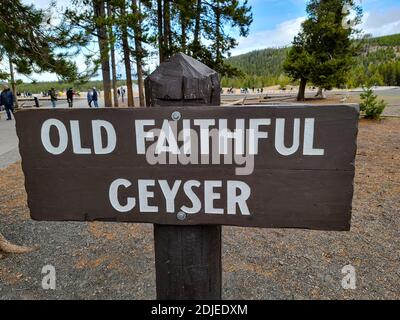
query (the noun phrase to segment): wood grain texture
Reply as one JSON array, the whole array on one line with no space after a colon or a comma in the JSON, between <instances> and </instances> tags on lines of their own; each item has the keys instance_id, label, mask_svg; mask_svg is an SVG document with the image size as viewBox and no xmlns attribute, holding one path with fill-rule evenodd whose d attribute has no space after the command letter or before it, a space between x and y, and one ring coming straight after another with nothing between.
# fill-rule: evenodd
<instances>
[{"instance_id":1,"label":"wood grain texture","mask_svg":"<svg viewBox=\"0 0 400 320\"><path fill-rule=\"evenodd\" d=\"M17 127L29 205L32 218L39 220L96 220L130 222L144 222L161 224L190 225L214 224L276 228L305 228L325 230L348 230L350 226L358 116L358 112L353 106L339 106L251 107L204 107L176 108L167 107L142 109L62 110L25 110L16 113ZM143 155L136 154L134 119L156 119L156 126L161 126L163 119L169 119L174 110L180 110L183 119L228 119L228 126L233 127L237 118L284 118L289 119L311 117L316 119L315 146L325 148L325 155L320 157L304 156L299 152L286 158L273 151L274 131L270 130L268 139L264 140L259 154L255 159L255 169L251 175L239 176L235 174L236 165L229 164L203 165L149 165ZM187 220L179 221L174 214L165 214L165 201L158 185L154 189L155 198L150 201L159 207L159 213L140 213L137 207L128 213L117 213L109 203L108 190L110 183L117 178L123 178L134 182L140 179L166 179L171 186L174 180L221 180L224 184L229 180L243 181L251 187L252 193L248 203L251 216L206 214L202 213L188 215ZM70 121L79 119L83 146L92 146L91 120L99 119L111 122L115 128L118 142L114 153L106 155L73 155L71 144L63 154L57 156L50 154L43 148L40 137L41 124L48 118L60 119L67 127ZM176 212L189 200L179 191L175 202ZM215 207L226 208L226 189L221 187L221 199L215 201ZM121 191L121 196L137 196L137 190L133 187ZM201 187L197 192L200 199L205 198Z\"/></svg>"},{"instance_id":2,"label":"wood grain texture","mask_svg":"<svg viewBox=\"0 0 400 320\"><path fill-rule=\"evenodd\" d=\"M221 299L221 275L222 271L221 262L221 226L175 226L155 225L154 232L156 258L155 259L156 267L157 299L216 300Z\"/></svg>"},{"instance_id":3,"label":"wood grain texture","mask_svg":"<svg viewBox=\"0 0 400 320\"><path fill-rule=\"evenodd\" d=\"M185 299L189 300L198 299L221 299L222 272L221 263L221 226L217 225L189 226L178 226L154 224L155 257L156 271L157 299ZM146 97L149 106L157 106L220 105L220 89L219 77L217 73L200 62L179 52L168 61L161 64L145 81Z\"/></svg>"}]
</instances>

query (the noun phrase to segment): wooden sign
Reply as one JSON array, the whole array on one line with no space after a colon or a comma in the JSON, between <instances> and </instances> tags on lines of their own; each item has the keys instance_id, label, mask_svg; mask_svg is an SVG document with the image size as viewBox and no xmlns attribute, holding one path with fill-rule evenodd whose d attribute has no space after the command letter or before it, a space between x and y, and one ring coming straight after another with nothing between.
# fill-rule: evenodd
<instances>
[{"instance_id":1,"label":"wooden sign","mask_svg":"<svg viewBox=\"0 0 400 320\"><path fill-rule=\"evenodd\" d=\"M333 106L189 107L172 107L133 109L22 110L15 114L29 207L33 219L54 221L71 220L80 221L93 220L181 225L212 224L276 228L303 228L327 230L349 230L350 225L358 117L356 106Z\"/></svg>"}]
</instances>

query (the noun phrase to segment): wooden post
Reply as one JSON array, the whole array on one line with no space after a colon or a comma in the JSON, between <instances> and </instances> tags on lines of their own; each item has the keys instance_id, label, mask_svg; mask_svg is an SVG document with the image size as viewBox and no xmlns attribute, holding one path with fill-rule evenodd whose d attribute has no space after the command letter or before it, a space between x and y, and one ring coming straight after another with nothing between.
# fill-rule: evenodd
<instances>
[{"instance_id":1,"label":"wooden post","mask_svg":"<svg viewBox=\"0 0 400 320\"><path fill-rule=\"evenodd\" d=\"M15 108L18 108L19 106L18 102L18 98L16 90L16 84L14 74L14 68L13 63L11 57L11 53L9 56L9 67L10 71L11 89L12 90L15 100Z\"/></svg>"},{"instance_id":2,"label":"wooden post","mask_svg":"<svg viewBox=\"0 0 400 320\"><path fill-rule=\"evenodd\" d=\"M221 225L182 226L162 225L154 224L154 231L157 299L192 300L208 299L221 300L221 281L222 277L221 254ZM202 105L207 106L220 104L220 86L217 73L199 62L183 54L177 54L169 60L161 64L154 73L146 79L145 83L147 106L185 106ZM184 84L192 81L199 84L198 88L208 88L208 90L195 90L191 87L186 88ZM191 69L195 69L203 75L195 79L186 72ZM172 88L171 81L172 74L177 78L175 83L183 84ZM190 101L185 99L190 93ZM185 93L185 89L191 91Z\"/></svg>"},{"instance_id":3,"label":"wooden post","mask_svg":"<svg viewBox=\"0 0 400 320\"><path fill-rule=\"evenodd\" d=\"M191 300L202 299L218 300L221 299L221 276L222 272L221 263L221 225L184 226L154 225L155 256L157 299L187 299Z\"/></svg>"}]
</instances>

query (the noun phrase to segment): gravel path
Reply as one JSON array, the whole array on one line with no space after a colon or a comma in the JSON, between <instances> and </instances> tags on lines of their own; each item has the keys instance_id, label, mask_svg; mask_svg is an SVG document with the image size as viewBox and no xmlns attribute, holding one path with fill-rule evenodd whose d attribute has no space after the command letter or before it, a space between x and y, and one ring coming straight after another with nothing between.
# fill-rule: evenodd
<instances>
[{"instance_id":1,"label":"gravel path","mask_svg":"<svg viewBox=\"0 0 400 320\"><path fill-rule=\"evenodd\" d=\"M391 118L378 122L361 120L360 125L352 225L352 232L328 232L274 229L260 229L223 227L223 299L400 299L400 119ZM152 226L143 224L39 222L30 221L20 164L16 163L0 171L0 229L9 240L26 245L40 245L39 250L24 255L7 255L0 260L0 299L155 299L155 282ZM57 279L56 290L43 290L41 268L48 263L55 267ZM348 264L354 265L356 272L356 290L345 290L341 287L342 267Z\"/></svg>"},{"instance_id":2,"label":"gravel path","mask_svg":"<svg viewBox=\"0 0 400 320\"><path fill-rule=\"evenodd\" d=\"M20 157L18 149L18 140L15 129L15 120L10 121L6 121L4 115L4 111L0 115L0 169L6 167L11 164L16 162L16 161L20 160Z\"/></svg>"}]
</instances>

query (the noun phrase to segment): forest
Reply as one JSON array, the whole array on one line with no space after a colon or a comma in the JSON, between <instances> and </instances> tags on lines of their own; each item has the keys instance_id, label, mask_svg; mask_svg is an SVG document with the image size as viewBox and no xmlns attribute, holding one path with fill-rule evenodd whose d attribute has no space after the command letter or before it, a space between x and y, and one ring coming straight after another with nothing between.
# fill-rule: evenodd
<instances>
[{"instance_id":1,"label":"forest","mask_svg":"<svg viewBox=\"0 0 400 320\"><path fill-rule=\"evenodd\" d=\"M400 34L379 37L374 37L366 36L356 42L360 45L359 55L355 57L353 65L347 76L348 77L346 85L349 88L372 85L400 86ZM227 63L241 71L241 76L237 77L222 77L222 83L224 87L262 87L276 85L283 87L291 83L290 78L284 73L283 66L289 47L283 48L271 48L253 51L248 53L228 58Z\"/></svg>"},{"instance_id":2,"label":"forest","mask_svg":"<svg viewBox=\"0 0 400 320\"><path fill-rule=\"evenodd\" d=\"M139 95L139 105L144 106L144 79L151 70L149 61L160 63L177 52L183 52L201 61L219 72L223 87L263 87L277 85L283 88L290 84L299 84L284 71L284 64L291 47L262 49L237 56L229 57L230 51L238 45L238 37L247 37L253 19L251 8L247 1L197 0L107 0L73 0L60 17L46 16L46 12L14 0L4 0L8 5L4 17L14 12L15 19L9 21L1 20L0 47L0 58L9 64L9 70L0 70L0 79L8 80L15 92L39 92L48 90L50 85L62 91L71 86L80 91L95 86L104 91L106 105L119 104L114 93L124 80L127 87L128 106L134 106L133 88L136 84ZM400 85L400 34L378 37L365 36L352 42L360 49L352 58L351 69L346 71L346 80L339 82L341 86L350 88L375 85ZM60 80L54 83L23 83L18 79L14 79L14 71L19 75L29 75L41 72L55 72ZM85 57L87 68L79 73L73 57L79 54ZM102 81L95 83L90 80L101 75ZM32 33L41 37L30 37ZM13 33L6 30L19 30ZM311 80L307 85L313 85Z\"/></svg>"},{"instance_id":3,"label":"forest","mask_svg":"<svg viewBox=\"0 0 400 320\"><path fill-rule=\"evenodd\" d=\"M251 8L247 1L198 0L72 0L56 14L52 14L50 10L39 9L33 5L26 5L22 0L2 0L4 8L0 14L0 79L9 81L13 92L21 91L25 88L15 76L24 75L28 77L43 72L56 73L60 82L53 87L59 87L61 82L63 90L72 83L75 88L101 75L102 85L98 87L104 91L104 103L108 106L118 106L117 92L118 80L125 79L128 104L129 108L135 106L133 95L134 80L136 80L140 106L145 106L144 91L144 79L149 71L149 61L161 63L178 52L185 53L204 63L221 74L229 76L239 75L238 71L225 62L230 50L237 46L237 37L247 37L253 19ZM82 71L77 65L78 54L87 67ZM35 89L30 91L44 91Z\"/></svg>"}]
</instances>

